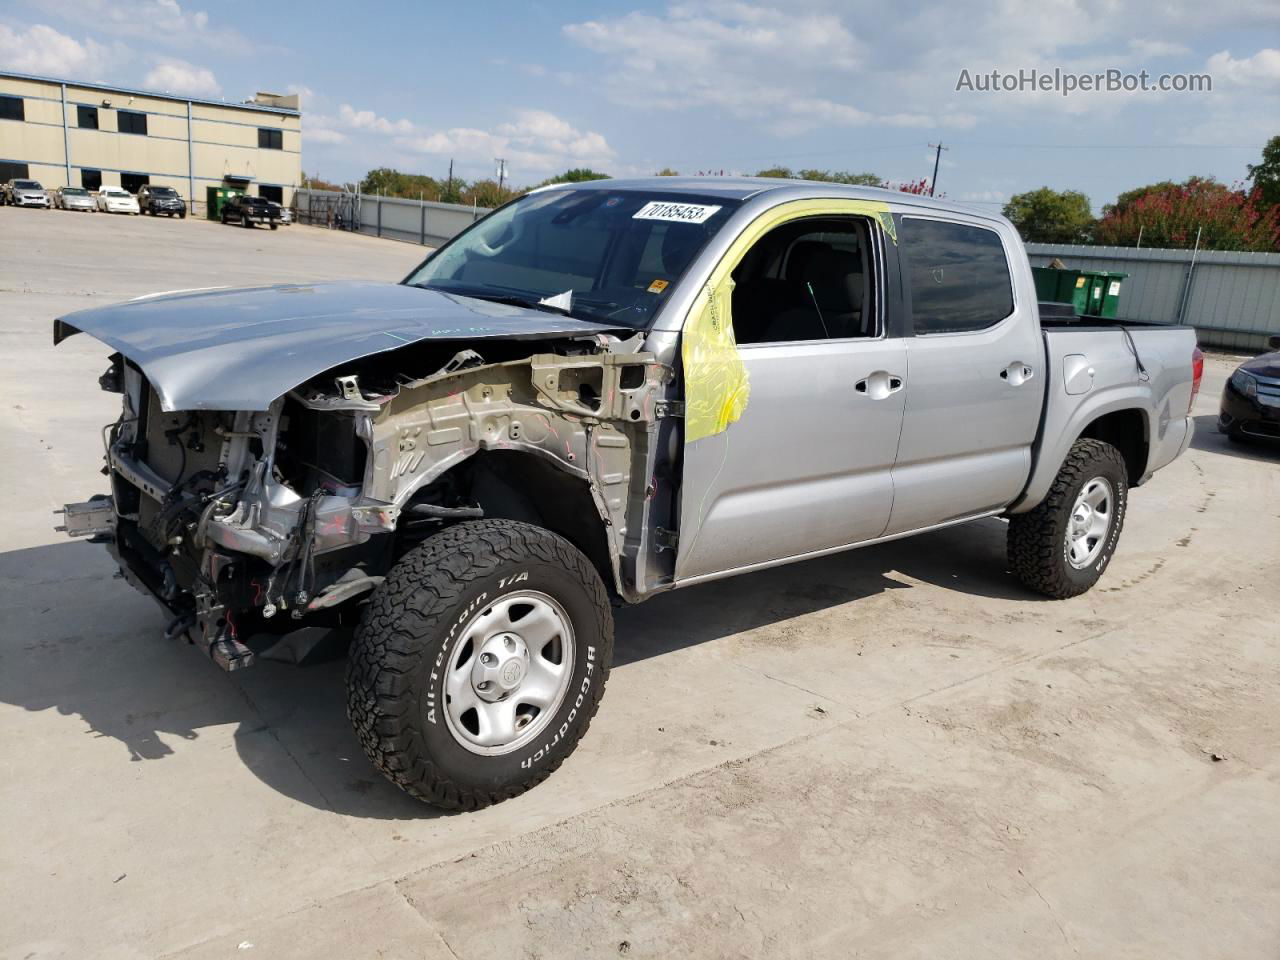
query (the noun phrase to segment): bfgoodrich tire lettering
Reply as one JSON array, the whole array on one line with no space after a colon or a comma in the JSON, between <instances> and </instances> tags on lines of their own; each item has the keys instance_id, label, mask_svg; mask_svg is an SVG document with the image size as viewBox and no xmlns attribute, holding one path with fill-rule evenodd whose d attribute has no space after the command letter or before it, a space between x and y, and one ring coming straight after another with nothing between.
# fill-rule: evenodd
<instances>
[{"instance_id":1,"label":"bfgoodrich tire lettering","mask_svg":"<svg viewBox=\"0 0 1280 960\"><path fill-rule=\"evenodd\" d=\"M608 595L596 570L576 548L558 535L528 524L502 520L483 520L458 524L429 539L401 559L372 597L352 647L347 675L348 715L369 758L391 781L422 801L453 809L474 809L515 796L544 780L561 764L585 733L602 697L612 655L613 625ZM446 717L446 674L464 625L510 596L534 593L552 597L570 619L574 636L571 671L567 689L549 720L536 726L539 734L506 753L483 755L464 745Z\"/></svg>"},{"instance_id":2,"label":"bfgoodrich tire lettering","mask_svg":"<svg viewBox=\"0 0 1280 960\"><path fill-rule=\"evenodd\" d=\"M1127 469L1121 453L1111 445L1095 439L1081 439L1074 443L1045 499L1031 511L1010 518L1007 541L1008 561L1013 572L1030 589L1057 599L1069 598L1086 592L1100 579L1112 557L1121 532L1127 506ZM1109 523L1099 549L1086 566L1074 567L1069 559L1069 538L1073 511L1081 494L1092 481L1099 478L1106 481L1112 492Z\"/></svg>"}]
</instances>

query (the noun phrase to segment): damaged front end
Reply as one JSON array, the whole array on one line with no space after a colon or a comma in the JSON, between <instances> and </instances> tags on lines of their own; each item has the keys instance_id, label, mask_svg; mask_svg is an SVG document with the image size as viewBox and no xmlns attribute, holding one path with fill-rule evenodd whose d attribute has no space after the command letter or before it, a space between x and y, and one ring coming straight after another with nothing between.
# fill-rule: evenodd
<instances>
[{"instance_id":1,"label":"damaged front end","mask_svg":"<svg viewBox=\"0 0 1280 960\"><path fill-rule=\"evenodd\" d=\"M648 354L620 352L617 338L599 333L540 342L531 356L529 344L491 342L480 352L437 342L362 357L315 374L260 410L165 409L164 395L130 357L117 353L100 383L122 395L122 416L105 431L105 457L111 495L65 507L65 532L107 543L127 580L157 599L172 617L166 635L185 636L228 671L253 663L253 637L314 625L353 625L361 603L403 553L443 526L481 515L534 520L579 541L598 537L595 559L623 597L635 600L637 580L669 578L670 570L644 568L642 534L657 487L651 468L671 370Z\"/></svg>"}]
</instances>

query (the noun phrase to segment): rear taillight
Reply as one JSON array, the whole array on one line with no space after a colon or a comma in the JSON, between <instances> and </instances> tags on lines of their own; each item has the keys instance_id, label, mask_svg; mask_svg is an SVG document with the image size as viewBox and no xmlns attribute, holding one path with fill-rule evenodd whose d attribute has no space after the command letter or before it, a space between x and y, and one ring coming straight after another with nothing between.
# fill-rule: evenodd
<instances>
[{"instance_id":1,"label":"rear taillight","mask_svg":"<svg viewBox=\"0 0 1280 960\"><path fill-rule=\"evenodd\" d=\"M1193 380L1188 409L1188 415L1190 415L1199 392L1204 371L1204 355L1198 346L1193 350L1192 361Z\"/></svg>"}]
</instances>

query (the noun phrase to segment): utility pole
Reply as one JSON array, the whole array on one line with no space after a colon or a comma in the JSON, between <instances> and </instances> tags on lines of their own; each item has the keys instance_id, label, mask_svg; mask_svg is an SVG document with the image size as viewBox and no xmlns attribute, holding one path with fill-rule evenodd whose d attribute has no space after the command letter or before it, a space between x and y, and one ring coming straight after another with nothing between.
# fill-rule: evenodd
<instances>
[{"instance_id":1,"label":"utility pole","mask_svg":"<svg viewBox=\"0 0 1280 960\"><path fill-rule=\"evenodd\" d=\"M497 170L499 193L501 195L506 176L506 164L507 162L505 158L494 158L497 165Z\"/></svg>"},{"instance_id":2,"label":"utility pole","mask_svg":"<svg viewBox=\"0 0 1280 960\"><path fill-rule=\"evenodd\" d=\"M454 162L451 157L449 164L446 198L451 198L452 194L453 164ZM453 202L451 199L447 202Z\"/></svg>"},{"instance_id":3,"label":"utility pole","mask_svg":"<svg viewBox=\"0 0 1280 960\"><path fill-rule=\"evenodd\" d=\"M932 179L930 185L929 195L934 196L940 160L940 155L943 150L949 149L940 142L936 144L929 143L929 147L935 148L935 162Z\"/></svg>"}]
</instances>

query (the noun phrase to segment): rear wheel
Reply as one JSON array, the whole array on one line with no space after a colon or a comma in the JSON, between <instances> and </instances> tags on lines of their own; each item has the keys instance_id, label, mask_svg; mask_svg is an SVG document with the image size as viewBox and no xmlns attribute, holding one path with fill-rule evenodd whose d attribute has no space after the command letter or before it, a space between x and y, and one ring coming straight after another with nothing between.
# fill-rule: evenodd
<instances>
[{"instance_id":1,"label":"rear wheel","mask_svg":"<svg viewBox=\"0 0 1280 960\"><path fill-rule=\"evenodd\" d=\"M533 525L503 520L460 523L431 538L401 559L372 597L353 644L347 673L348 715L369 758L394 783L416 798L451 809L475 809L518 795L548 777L572 751L585 732L602 696L612 654L613 626L609 599L598 573L582 553L563 538Z\"/></svg>"},{"instance_id":2,"label":"rear wheel","mask_svg":"<svg viewBox=\"0 0 1280 960\"><path fill-rule=\"evenodd\" d=\"M1096 439L1082 439L1074 443L1045 499L1031 511L1011 517L1008 530L1008 561L1015 575L1031 589L1059 600L1085 593L1099 580L1113 555L1123 525L1128 494L1127 467L1117 448Z\"/></svg>"}]
</instances>

